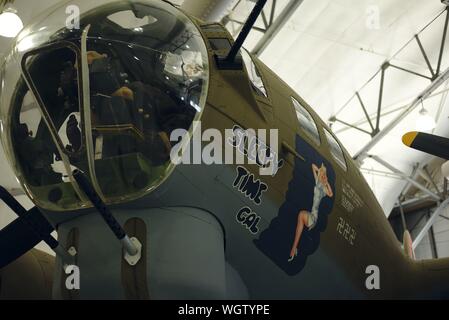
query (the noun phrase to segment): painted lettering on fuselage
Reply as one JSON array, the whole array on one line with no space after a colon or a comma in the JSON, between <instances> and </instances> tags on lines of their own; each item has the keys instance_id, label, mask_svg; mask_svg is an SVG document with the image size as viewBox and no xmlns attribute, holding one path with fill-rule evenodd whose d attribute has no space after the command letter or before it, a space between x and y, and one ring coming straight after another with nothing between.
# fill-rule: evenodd
<instances>
[{"instance_id":1,"label":"painted lettering on fuselage","mask_svg":"<svg viewBox=\"0 0 449 320\"><path fill-rule=\"evenodd\" d=\"M242 207L244 208L240 209L236 216L236 219L238 223L239 223L246 228L249 232L253 234L257 234L259 232L259 228L258 225L261 219L261 217L250 208L248 207Z\"/></svg>"},{"instance_id":2,"label":"painted lettering on fuselage","mask_svg":"<svg viewBox=\"0 0 449 320\"><path fill-rule=\"evenodd\" d=\"M240 166L236 168L237 172L236 177L233 184L233 187L238 189L244 195L252 200L256 205L260 205L262 201L262 194L268 190L268 186L259 179L256 179L254 175L249 172L246 168Z\"/></svg>"},{"instance_id":3,"label":"painted lettering on fuselage","mask_svg":"<svg viewBox=\"0 0 449 320\"><path fill-rule=\"evenodd\" d=\"M242 195L248 198L257 205L260 205L262 202L262 196L264 192L268 190L268 185L255 177L256 176L242 166L238 166L236 169L236 176L233 183L233 187L239 191ZM258 225L261 219L261 217L250 208L246 206L237 211L236 218L237 222L246 228L253 235L258 233L259 229Z\"/></svg>"},{"instance_id":4,"label":"painted lettering on fuselage","mask_svg":"<svg viewBox=\"0 0 449 320\"><path fill-rule=\"evenodd\" d=\"M250 164L255 164L262 169L272 168L271 175L275 176L279 169L283 167L284 163L284 159L279 159L277 152L273 150L270 146L259 138L256 134L255 130L246 130L237 125L233 126L233 137L227 141L232 145L238 152L247 157ZM266 132L262 129L261 131Z\"/></svg>"},{"instance_id":5,"label":"painted lettering on fuselage","mask_svg":"<svg viewBox=\"0 0 449 320\"><path fill-rule=\"evenodd\" d=\"M357 233L355 229L343 218L339 216L339 221L337 225L337 230L338 234L342 236L350 245L354 245L356 238Z\"/></svg>"}]
</instances>

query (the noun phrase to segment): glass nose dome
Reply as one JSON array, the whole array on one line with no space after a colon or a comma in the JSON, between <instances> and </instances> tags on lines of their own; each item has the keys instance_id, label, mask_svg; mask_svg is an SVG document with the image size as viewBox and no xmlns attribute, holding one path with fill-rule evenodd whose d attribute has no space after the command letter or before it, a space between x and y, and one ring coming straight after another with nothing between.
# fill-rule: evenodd
<instances>
[{"instance_id":1,"label":"glass nose dome","mask_svg":"<svg viewBox=\"0 0 449 320\"><path fill-rule=\"evenodd\" d=\"M164 1L116 1L104 0L91 3L82 0L55 7L19 34L14 47L0 72L0 94L2 139L7 155L20 182L34 202L42 208L54 211L64 211L88 207L90 203L72 176L73 170L78 169L86 174L101 197L109 204L127 202L144 196L163 182L173 169L170 154L171 148L180 141L170 141L171 132L177 129L192 130L193 121L200 119L206 100L209 78L207 49L197 26L179 10ZM81 18L77 22L77 11Z\"/></svg>"}]
</instances>

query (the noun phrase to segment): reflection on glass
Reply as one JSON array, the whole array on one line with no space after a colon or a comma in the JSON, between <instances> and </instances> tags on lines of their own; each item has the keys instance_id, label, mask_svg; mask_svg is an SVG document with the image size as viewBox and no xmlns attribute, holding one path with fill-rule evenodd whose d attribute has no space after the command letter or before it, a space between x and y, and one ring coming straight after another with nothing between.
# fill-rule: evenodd
<instances>
[{"instance_id":1,"label":"reflection on glass","mask_svg":"<svg viewBox=\"0 0 449 320\"><path fill-rule=\"evenodd\" d=\"M87 39L87 60L89 76L89 86L91 133L94 157L95 175L102 193L112 202L135 198L159 184L166 178L173 166L170 160L171 147L178 142L170 142L170 134L177 129L189 130L195 118L199 117L203 108L207 91L208 71L208 56L204 41L196 27L184 16L170 6L155 2L154 5L133 5L130 11L128 5L110 14L102 13L107 19L91 24Z\"/></svg>"},{"instance_id":2,"label":"reflection on glass","mask_svg":"<svg viewBox=\"0 0 449 320\"><path fill-rule=\"evenodd\" d=\"M77 54L74 50L67 47L60 48L50 48L31 54L27 60L25 73L29 76L29 80L36 91L36 94L41 101L45 111L48 115L49 119L56 130L61 143L61 146L65 153L75 153L81 150L83 144L80 125L80 114L79 91L78 84L79 80L77 66Z\"/></svg>"},{"instance_id":3,"label":"reflection on glass","mask_svg":"<svg viewBox=\"0 0 449 320\"><path fill-rule=\"evenodd\" d=\"M324 129L330 149L332 155L339 165L346 171L347 167L344 155L342 150L338 142L328 130Z\"/></svg>"},{"instance_id":4,"label":"reflection on glass","mask_svg":"<svg viewBox=\"0 0 449 320\"><path fill-rule=\"evenodd\" d=\"M267 92L260 74L258 69L248 52L247 53L246 49L242 49L241 52L243 60L245 66L254 91L260 96L267 97Z\"/></svg>"},{"instance_id":5,"label":"reflection on glass","mask_svg":"<svg viewBox=\"0 0 449 320\"><path fill-rule=\"evenodd\" d=\"M92 135L95 157L95 171L101 189L106 197L115 198L147 188L165 177L170 166L170 152L173 144L170 140L171 131L178 129L189 129L197 113L201 112L200 101L205 80L204 57L200 51L196 51L187 37L185 44L173 51L155 50L135 45L127 45L117 41L87 40L88 53ZM118 57L125 56L130 58L125 60Z\"/></svg>"},{"instance_id":6,"label":"reflection on glass","mask_svg":"<svg viewBox=\"0 0 449 320\"><path fill-rule=\"evenodd\" d=\"M17 101L20 105L18 112L14 114L11 127L13 143L17 165L21 168L22 174L27 184L27 188L32 192L40 205L49 209L54 209L63 208L68 209L79 205L79 198L68 179L68 174L62 160L58 149L53 140L39 108L32 95L22 79L18 88L23 93L19 96L23 97Z\"/></svg>"},{"instance_id":7,"label":"reflection on glass","mask_svg":"<svg viewBox=\"0 0 449 320\"><path fill-rule=\"evenodd\" d=\"M57 184L63 195L52 197L58 201L48 203L48 196L30 189L33 196L45 202L41 207L59 210L65 210L82 207L79 198L84 196L74 183L78 196L72 189L70 198L62 186L72 186L67 172L76 168L84 171L107 203L119 203L140 198L158 186L174 168L169 156L172 146L180 141L170 141L170 134L177 129L191 130L193 120L199 120L206 102L209 76L207 48L197 27L187 17L174 7L162 1L102 1L103 5L81 13L80 29L69 30L63 26L56 32L48 36L48 41L30 49L22 59L22 70L34 95L28 99L33 106L40 105L42 116L26 121L27 102L23 108L20 93L15 93L11 99L20 102L20 107L12 107L17 116L13 120L12 139L11 144L17 157L21 158L18 176L26 187L37 186L49 188ZM26 153L24 141L32 140L34 156ZM39 32L40 25L36 25L37 30L30 29L29 33L44 34ZM48 21L60 21L50 13ZM23 83L24 95L28 90L27 86ZM62 198L68 200L62 204Z\"/></svg>"},{"instance_id":8,"label":"reflection on glass","mask_svg":"<svg viewBox=\"0 0 449 320\"><path fill-rule=\"evenodd\" d=\"M295 108L297 117L300 125L300 128L305 132L307 136L313 140L317 145L320 145L320 138L318 130L315 122L310 114L296 99L292 97L292 101Z\"/></svg>"}]
</instances>

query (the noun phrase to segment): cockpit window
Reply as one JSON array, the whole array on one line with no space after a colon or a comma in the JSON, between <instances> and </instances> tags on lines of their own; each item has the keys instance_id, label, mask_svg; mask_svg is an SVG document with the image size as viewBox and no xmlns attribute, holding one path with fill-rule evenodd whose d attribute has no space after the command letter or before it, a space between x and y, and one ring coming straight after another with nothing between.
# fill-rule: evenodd
<instances>
[{"instance_id":1,"label":"cockpit window","mask_svg":"<svg viewBox=\"0 0 449 320\"><path fill-rule=\"evenodd\" d=\"M343 151L341 147L337 141L334 137L328 130L324 129L325 133L330 149L332 155L336 161L345 171L347 170L347 166Z\"/></svg>"},{"instance_id":2,"label":"cockpit window","mask_svg":"<svg viewBox=\"0 0 449 320\"><path fill-rule=\"evenodd\" d=\"M241 52L243 60L245 66L250 80L253 88L256 94L260 96L267 97L267 92L259 71L257 67L252 59L250 55L246 50L247 49L242 49Z\"/></svg>"},{"instance_id":3,"label":"cockpit window","mask_svg":"<svg viewBox=\"0 0 449 320\"><path fill-rule=\"evenodd\" d=\"M304 106L301 105L296 99L292 97L292 101L296 112L297 117L300 127L305 133L315 144L320 145L321 141L320 140L320 136L318 131L317 126L311 115Z\"/></svg>"},{"instance_id":4,"label":"cockpit window","mask_svg":"<svg viewBox=\"0 0 449 320\"><path fill-rule=\"evenodd\" d=\"M89 204L72 177L73 170L80 169L90 178L93 186L108 204L119 203L140 198L162 183L174 168L170 156L172 147L179 142L170 140L171 133L176 129L192 130L193 121L200 119L206 101L209 77L207 48L198 28L182 13L170 5L161 1L154 1L143 4L131 1L118 1L85 13L80 22L80 31L68 31L64 28L51 36L48 43L28 51L22 58L22 69L26 82L22 81L21 91L14 95L15 104L11 123L12 149L18 163L18 177L41 207L57 211L78 209Z\"/></svg>"}]
</instances>

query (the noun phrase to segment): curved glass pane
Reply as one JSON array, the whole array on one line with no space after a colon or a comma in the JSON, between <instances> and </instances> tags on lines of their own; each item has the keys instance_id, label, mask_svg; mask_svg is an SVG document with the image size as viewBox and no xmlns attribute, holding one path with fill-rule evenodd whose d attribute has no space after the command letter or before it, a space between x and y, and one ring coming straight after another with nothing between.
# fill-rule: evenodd
<instances>
[{"instance_id":1,"label":"curved glass pane","mask_svg":"<svg viewBox=\"0 0 449 320\"><path fill-rule=\"evenodd\" d=\"M331 153L334 158L339 165L346 171L347 169L346 161L342 150L338 142L328 130L324 129L328 143L329 144Z\"/></svg>"},{"instance_id":2,"label":"curved glass pane","mask_svg":"<svg viewBox=\"0 0 449 320\"><path fill-rule=\"evenodd\" d=\"M250 80L253 88L257 95L265 97L267 97L267 92L261 76L257 67L253 61L250 55L246 50L247 49L242 49L241 52L243 60L245 66Z\"/></svg>"},{"instance_id":3,"label":"curved glass pane","mask_svg":"<svg viewBox=\"0 0 449 320\"><path fill-rule=\"evenodd\" d=\"M58 142L63 152L69 155L75 162L76 154L81 152L84 145L80 125L81 120L80 107L80 92L78 84L80 81L79 73L77 67L79 55L77 48L68 43L68 47L61 43L60 45L45 47L41 50L34 51L27 54L24 59L23 66L23 71L37 99L44 111L44 115L59 138Z\"/></svg>"},{"instance_id":4,"label":"curved glass pane","mask_svg":"<svg viewBox=\"0 0 449 320\"><path fill-rule=\"evenodd\" d=\"M71 184L67 167L62 159L60 151L51 136L51 133L34 98L32 93L28 88L22 79L18 87L18 91L17 108L11 123L11 132L16 164L21 172L21 176L25 181L27 190L33 195L33 198L39 206L52 210L57 210L61 208L69 210L83 206L79 196Z\"/></svg>"},{"instance_id":5,"label":"curved glass pane","mask_svg":"<svg viewBox=\"0 0 449 320\"><path fill-rule=\"evenodd\" d=\"M169 157L172 147L180 141L170 141L170 134L177 129L192 130L193 120L199 120L206 102L209 77L207 48L197 26L179 10L167 3L155 0L137 1L114 1L98 0L95 4L84 1L71 1L69 5L76 5L80 11L79 28L68 29L64 24L67 20L66 4L50 9L50 14L27 27L18 37L18 41L2 72L2 83L21 76L14 71L10 80L4 70L13 70L21 62L28 84L41 108L42 114L38 124L33 123L29 126L38 129L19 129L23 123L19 118L11 118L12 114L20 113L20 95L7 87L2 98L2 129L7 133L3 139L10 161L22 154L22 166L15 166L16 174L25 189L36 180L30 170L25 168L32 159L23 157L18 141L12 138L18 130L22 130L25 138L37 132L36 143L52 151L42 151L49 157L54 156L53 162L47 159L47 167L59 161L65 171L59 170L58 180L73 186L75 196L64 205L60 204L43 206L55 210L66 210L81 207L79 199L84 197L69 173L76 168L85 172L90 178L94 186L107 203L117 203L134 200L145 195L166 179L174 167ZM42 194L30 191L36 200L42 200ZM50 180L40 185L52 185L56 181Z\"/></svg>"},{"instance_id":6,"label":"curved glass pane","mask_svg":"<svg viewBox=\"0 0 449 320\"><path fill-rule=\"evenodd\" d=\"M321 141L320 140L320 136L318 131L317 126L311 115L296 99L292 97L292 101L295 108L296 113L298 121L299 121L300 127L306 134L309 138L318 145L320 145Z\"/></svg>"},{"instance_id":7,"label":"curved glass pane","mask_svg":"<svg viewBox=\"0 0 449 320\"><path fill-rule=\"evenodd\" d=\"M102 191L108 197L118 197L135 192L161 181L165 177L170 166L170 151L175 142L170 141L171 133L177 129L189 130L196 116L202 112L202 95L206 79L204 56L188 43L172 51L150 49L136 45L128 45L118 41L95 39L88 38L87 49L90 88L91 126L95 158L95 172Z\"/></svg>"}]
</instances>

